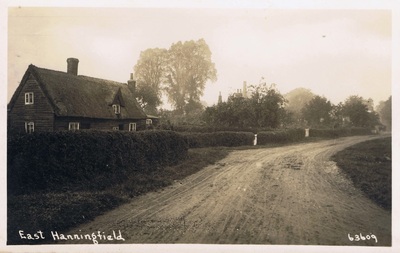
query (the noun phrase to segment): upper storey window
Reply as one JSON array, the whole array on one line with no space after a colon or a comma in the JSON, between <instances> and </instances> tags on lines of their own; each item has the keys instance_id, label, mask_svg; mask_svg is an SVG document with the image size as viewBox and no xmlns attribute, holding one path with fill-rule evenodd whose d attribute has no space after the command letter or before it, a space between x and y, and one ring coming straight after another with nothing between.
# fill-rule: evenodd
<instances>
[{"instance_id":1,"label":"upper storey window","mask_svg":"<svg viewBox=\"0 0 400 253\"><path fill-rule=\"evenodd\" d=\"M113 104L112 106L115 114L120 114L120 105L116 104Z\"/></svg>"},{"instance_id":2,"label":"upper storey window","mask_svg":"<svg viewBox=\"0 0 400 253\"><path fill-rule=\"evenodd\" d=\"M34 93L32 92L29 92L25 93L25 104L34 104Z\"/></svg>"}]
</instances>

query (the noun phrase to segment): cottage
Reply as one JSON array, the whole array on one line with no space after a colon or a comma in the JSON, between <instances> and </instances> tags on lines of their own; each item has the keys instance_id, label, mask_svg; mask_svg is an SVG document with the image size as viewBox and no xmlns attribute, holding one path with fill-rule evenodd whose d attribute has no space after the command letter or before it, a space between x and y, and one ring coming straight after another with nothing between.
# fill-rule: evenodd
<instances>
[{"instance_id":1,"label":"cottage","mask_svg":"<svg viewBox=\"0 0 400 253\"><path fill-rule=\"evenodd\" d=\"M72 130L88 129L107 130L119 130L134 131L148 128L151 121L138 104L134 95L136 82L132 78L126 83L122 83L85 76L78 74L78 67L79 59L69 58L67 62L67 72L45 69L30 65L25 73L8 106L8 127L10 131L22 132Z\"/></svg>"}]
</instances>

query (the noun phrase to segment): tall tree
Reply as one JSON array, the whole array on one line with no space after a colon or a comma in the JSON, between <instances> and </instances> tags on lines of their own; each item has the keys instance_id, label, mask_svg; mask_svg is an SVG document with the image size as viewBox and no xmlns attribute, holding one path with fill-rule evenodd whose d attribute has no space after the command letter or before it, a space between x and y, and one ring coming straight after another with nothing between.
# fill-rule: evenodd
<instances>
[{"instance_id":1,"label":"tall tree","mask_svg":"<svg viewBox=\"0 0 400 253\"><path fill-rule=\"evenodd\" d=\"M134 67L135 76L136 82L136 95L139 101L146 112L153 114L157 112L157 107L162 104L161 95L162 97L162 88L161 86L164 80L165 74L166 64L167 50L165 49L153 48L155 49L148 49L141 52L140 57L137 63Z\"/></svg>"},{"instance_id":2,"label":"tall tree","mask_svg":"<svg viewBox=\"0 0 400 253\"><path fill-rule=\"evenodd\" d=\"M195 105L199 103L205 87L207 80L216 81L217 77L217 72L215 68L215 64L211 61L211 51L203 38L197 41L178 42L172 45L168 51L166 73L166 89L169 100L175 107L177 111L181 113L185 112L185 106L190 103L190 105ZM193 106L186 106L186 112L188 113Z\"/></svg>"},{"instance_id":3,"label":"tall tree","mask_svg":"<svg viewBox=\"0 0 400 253\"><path fill-rule=\"evenodd\" d=\"M378 108L378 112L382 123L383 124L390 130L391 129L392 121L392 96L390 96L389 99L383 102L383 100L380 104Z\"/></svg>"},{"instance_id":4,"label":"tall tree","mask_svg":"<svg viewBox=\"0 0 400 253\"><path fill-rule=\"evenodd\" d=\"M332 120L331 119L332 112L333 108L333 106L330 101L329 101L324 97L319 96L317 95L312 99L308 102L302 110L302 112L304 119L308 122L310 126L315 127L331 126L330 125Z\"/></svg>"},{"instance_id":5,"label":"tall tree","mask_svg":"<svg viewBox=\"0 0 400 253\"><path fill-rule=\"evenodd\" d=\"M304 121L302 110L306 104L312 100L315 95L311 91L311 90L303 88L297 88L293 90L284 95L284 96L287 101L287 105L285 106L285 110L289 113L291 114L291 120L293 121L292 124L297 127L304 126L303 120Z\"/></svg>"},{"instance_id":6,"label":"tall tree","mask_svg":"<svg viewBox=\"0 0 400 253\"><path fill-rule=\"evenodd\" d=\"M258 85L249 87L249 92L251 95L250 99L253 106L253 120L256 124L257 127L268 127L275 128L279 126L282 122L283 117L285 112L284 107L287 101L284 98L275 88L275 84L268 86L264 81Z\"/></svg>"},{"instance_id":7,"label":"tall tree","mask_svg":"<svg viewBox=\"0 0 400 253\"><path fill-rule=\"evenodd\" d=\"M239 127L275 128L279 127L285 114L284 108L285 100L281 94L272 86L268 87L265 83L261 83L258 85L249 87L250 98L245 98L242 96L237 96L233 95L229 96L227 101L207 108L203 114L203 118L210 126Z\"/></svg>"},{"instance_id":8,"label":"tall tree","mask_svg":"<svg viewBox=\"0 0 400 253\"><path fill-rule=\"evenodd\" d=\"M371 101L366 100L359 96L350 96L345 102L342 109L343 116L348 117L352 125L356 127L370 127L375 125L379 123L378 116L376 112L370 110L368 105Z\"/></svg>"}]
</instances>

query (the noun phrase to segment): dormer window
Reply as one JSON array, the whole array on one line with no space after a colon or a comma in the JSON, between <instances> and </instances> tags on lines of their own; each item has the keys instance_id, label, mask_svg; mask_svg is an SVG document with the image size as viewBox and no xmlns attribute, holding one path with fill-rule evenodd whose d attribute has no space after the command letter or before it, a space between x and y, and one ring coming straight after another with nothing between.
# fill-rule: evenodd
<instances>
[{"instance_id":1,"label":"dormer window","mask_svg":"<svg viewBox=\"0 0 400 253\"><path fill-rule=\"evenodd\" d=\"M113 104L112 106L115 114L120 114L120 105L116 104Z\"/></svg>"},{"instance_id":2,"label":"dormer window","mask_svg":"<svg viewBox=\"0 0 400 253\"><path fill-rule=\"evenodd\" d=\"M25 93L25 102L26 106L28 104L34 104L34 93L32 92L29 92Z\"/></svg>"}]
</instances>

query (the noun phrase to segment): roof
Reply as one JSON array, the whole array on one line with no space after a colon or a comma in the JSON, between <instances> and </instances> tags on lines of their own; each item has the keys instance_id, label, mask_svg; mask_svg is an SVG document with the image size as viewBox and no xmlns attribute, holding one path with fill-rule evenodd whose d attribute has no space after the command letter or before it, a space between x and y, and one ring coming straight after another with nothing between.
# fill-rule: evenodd
<instances>
[{"instance_id":1,"label":"roof","mask_svg":"<svg viewBox=\"0 0 400 253\"><path fill-rule=\"evenodd\" d=\"M27 70L21 83L22 84L32 75L39 83L43 91L48 98L54 109L54 113L58 116L80 117L110 119L117 119L111 104L117 103L121 105L121 112L118 116L119 119L145 119L146 115L138 104L134 95L126 83L122 83L80 75L75 75L64 72L46 69L30 65ZM10 103L11 107L14 99L13 97ZM17 89L16 93L21 91ZM18 93L13 95L17 97Z\"/></svg>"}]
</instances>

